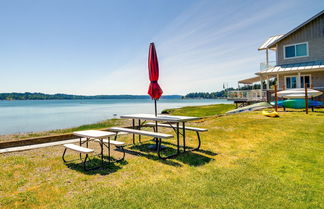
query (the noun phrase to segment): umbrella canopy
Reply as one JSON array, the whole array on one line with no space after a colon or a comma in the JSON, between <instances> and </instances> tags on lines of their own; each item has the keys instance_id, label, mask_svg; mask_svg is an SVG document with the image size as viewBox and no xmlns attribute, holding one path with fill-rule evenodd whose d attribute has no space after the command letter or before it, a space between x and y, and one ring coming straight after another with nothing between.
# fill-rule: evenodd
<instances>
[{"instance_id":1,"label":"umbrella canopy","mask_svg":"<svg viewBox=\"0 0 324 209\"><path fill-rule=\"evenodd\" d=\"M150 83L148 91L148 93L151 97L152 99L157 100L160 98L163 92L158 83L159 75L159 71L158 60L156 52L154 43L150 43L148 59L148 67Z\"/></svg>"}]
</instances>

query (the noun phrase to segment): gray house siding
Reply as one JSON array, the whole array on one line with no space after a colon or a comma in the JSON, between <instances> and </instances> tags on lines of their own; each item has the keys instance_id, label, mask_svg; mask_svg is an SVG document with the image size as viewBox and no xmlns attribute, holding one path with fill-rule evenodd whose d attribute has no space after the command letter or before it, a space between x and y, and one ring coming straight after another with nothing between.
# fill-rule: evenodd
<instances>
[{"instance_id":1,"label":"gray house siding","mask_svg":"<svg viewBox=\"0 0 324 209\"><path fill-rule=\"evenodd\" d=\"M321 72L317 72L301 73L301 76L306 75L310 75L311 77L311 83L312 87L316 89L317 88L321 88L319 89L324 90L324 73L322 70ZM298 76L298 73L289 73L285 74L279 74L279 89L283 89L285 84L285 76Z\"/></svg>"},{"instance_id":2,"label":"gray house siding","mask_svg":"<svg viewBox=\"0 0 324 209\"><path fill-rule=\"evenodd\" d=\"M294 33L285 38L276 44L277 50L277 65L296 63L312 61L320 60L324 60L324 15L322 15L306 25ZM302 42L308 42L309 56L305 57L286 59L284 59L284 45L288 45L293 44L300 43Z\"/></svg>"},{"instance_id":3,"label":"gray house siding","mask_svg":"<svg viewBox=\"0 0 324 209\"><path fill-rule=\"evenodd\" d=\"M311 73L312 79L313 88L314 87L320 88L324 90L324 73L323 71L321 72L315 72Z\"/></svg>"}]
</instances>

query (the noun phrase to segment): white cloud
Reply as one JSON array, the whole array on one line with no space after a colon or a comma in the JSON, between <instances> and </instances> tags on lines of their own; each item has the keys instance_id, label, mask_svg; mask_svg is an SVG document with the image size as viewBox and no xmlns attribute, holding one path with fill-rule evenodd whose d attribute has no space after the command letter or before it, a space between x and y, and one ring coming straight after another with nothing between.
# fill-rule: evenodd
<instances>
[{"instance_id":1,"label":"white cloud","mask_svg":"<svg viewBox=\"0 0 324 209\"><path fill-rule=\"evenodd\" d=\"M216 91L222 88L223 83L228 83L233 86L236 86L237 81L253 75L258 71L259 62L264 58L263 52L257 52L257 47L267 38L262 31L264 21L289 8L291 5L291 1L280 2L269 4L264 2L253 5L232 4L224 4L220 1L202 1L182 13L171 23L165 28L160 31L152 40L155 41L160 65L160 83L165 94L183 94L194 91ZM147 63L147 47L140 50L135 58L120 68L108 72L99 79L91 81L78 90L84 94L145 94L148 86ZM244 5L245 9L241 9Z\"/></svg>"}]
</instances>

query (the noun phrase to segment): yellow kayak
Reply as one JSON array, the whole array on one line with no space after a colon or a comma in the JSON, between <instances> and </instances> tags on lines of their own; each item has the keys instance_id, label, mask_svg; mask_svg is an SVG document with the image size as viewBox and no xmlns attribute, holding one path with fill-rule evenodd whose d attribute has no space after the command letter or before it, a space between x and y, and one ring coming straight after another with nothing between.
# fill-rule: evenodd
<instances>
[{"instance_id":1,"label":"yellow kayak","mask_svg":"<svg viewBox=\"0 0 324 209\"><path fill-rule=\"evenodd\" d=\"M269 117L279 117L279 116L278 112L274 111L269 111L263 110L262 113L262 115Z\"/></svg>"}]
</instances>

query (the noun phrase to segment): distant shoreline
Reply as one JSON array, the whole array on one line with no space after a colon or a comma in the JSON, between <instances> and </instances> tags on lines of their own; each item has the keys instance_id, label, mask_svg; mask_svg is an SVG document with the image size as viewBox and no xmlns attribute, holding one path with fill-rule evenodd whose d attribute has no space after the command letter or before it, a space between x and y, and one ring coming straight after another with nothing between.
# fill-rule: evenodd
<instances>
[{"instance_id":1,"label":"distant shoreline","mask_svg":"<svg viewBox=\"0 0 324 209\"><path fill-rule=\"evenodd\" d=\"M101 95L87 96L81 95L59 94L55 94L33 93L27 92L25 93L0 93L0 101L16 101L37 100L82 100L103 99L151 99L149 95ZM227 99L224 97L201 97L197 95L196 97L189 96L175 95L163 95L162 94L161 99L193 99L197 100L204 99Z\"/></svg>"},{"instance_id":2,"label":"distant shoreline","mask_svg":"<svg viewBox=\"0 0 324 209\"><path fill-rule=\"evenodd\" d=\"M4 101L21 100L74 100L95 99L150 99L150 96L146 95L101 95L87 96L81 95L59 94L54 94L34 93L27 92L25 93L0 93L0 100ZM181 95L165 95L160 98L163 99L180 99L184 97Z\"/></svg>"}]
</instances>

